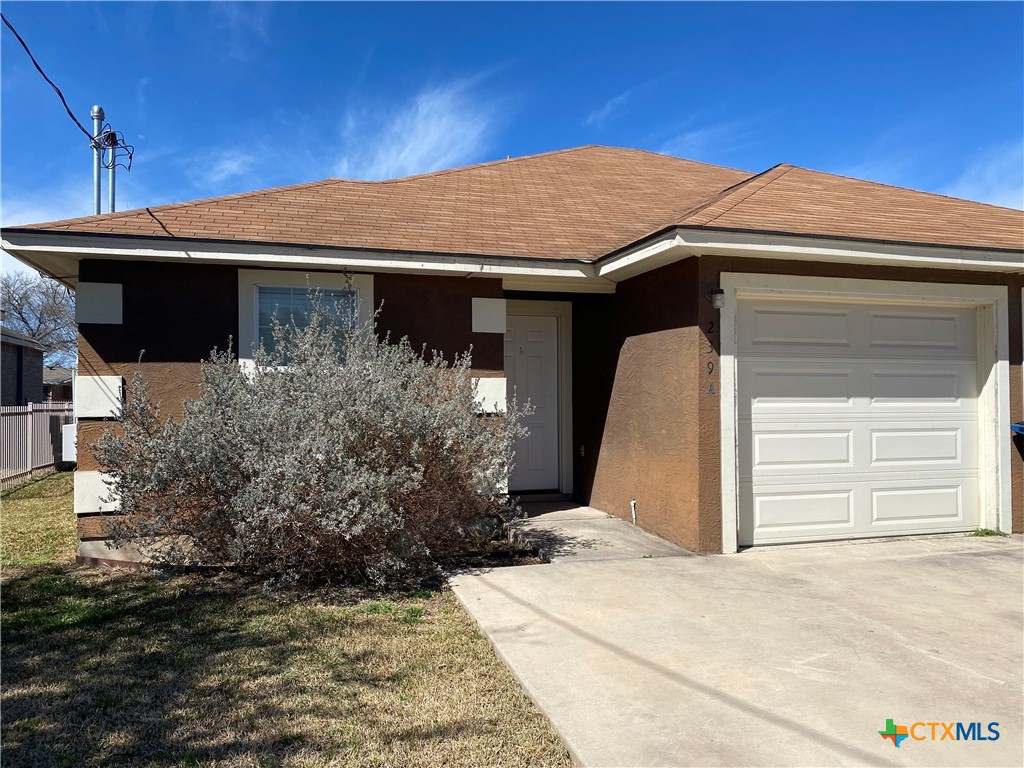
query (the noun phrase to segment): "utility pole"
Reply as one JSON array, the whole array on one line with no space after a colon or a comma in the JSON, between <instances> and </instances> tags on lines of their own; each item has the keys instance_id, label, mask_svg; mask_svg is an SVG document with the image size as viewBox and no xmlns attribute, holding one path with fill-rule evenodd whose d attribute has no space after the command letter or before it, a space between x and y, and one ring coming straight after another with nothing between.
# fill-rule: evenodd
<instances>
[{"instance_id":1,"label":"utility pole","mask_svg":"<svg viewBox=\"0 0 1024 768\"><path fill-rule=\"evenodd\" d=\"M101 135L102 125L105 115L103 108L98 105L94 105L91 110L91 116L93 120L94 132L93 142L94 158L93 180L94 184L93 196L94 202L94 214L98 216L101 212L101 178L102 158ZM111 189L111 207L113 207L113 193ZM113 179L113 170L111 170L111 182Z\"/></svg>"}]
</instances>

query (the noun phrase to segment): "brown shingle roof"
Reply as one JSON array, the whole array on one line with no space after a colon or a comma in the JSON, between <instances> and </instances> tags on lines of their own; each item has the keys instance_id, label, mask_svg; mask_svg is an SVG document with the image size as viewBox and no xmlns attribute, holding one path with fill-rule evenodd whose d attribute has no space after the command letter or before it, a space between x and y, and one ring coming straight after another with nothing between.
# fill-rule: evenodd
<instances>
[{"instance_id":1,"label":"brown shingle roof","mask_svg":"<svg viewBox=\"0 0 1024 768\"><path fill-rule=\"evenodd\" d=\"M679 220L679 225L869 240L1024 251L1024 212L820 172L783 164L742 182Z\"/></svg>"},{"instance_id":2,"label":"brown shingle roof","mask_svg":"<svg viewBox=\"0 0 1024 768\"><path fill-rule=\"evenodd\" d=\"M422 252L591 260L642 237L709 197L749 177L749 173L641 151L596 147L584 147L382 182L368 182L333 179L283 188L24 227L37 230L161 237L216 239Z\"/></svg>"},{"instance_id":3,"label":"brown shingle roof","mask_svg":"<svg viewBox=\"0 0 1024 768\"><path fill-rule=\"evenodd\" d=\"M381 182L335 179L223 197L7 229L151 237L274 243L432 253L593 260L673 226L690 226L967 247L1024 250L1024 212L780 165L758 175L637 150L589 146Z\"/></svg>"}]
</instances>

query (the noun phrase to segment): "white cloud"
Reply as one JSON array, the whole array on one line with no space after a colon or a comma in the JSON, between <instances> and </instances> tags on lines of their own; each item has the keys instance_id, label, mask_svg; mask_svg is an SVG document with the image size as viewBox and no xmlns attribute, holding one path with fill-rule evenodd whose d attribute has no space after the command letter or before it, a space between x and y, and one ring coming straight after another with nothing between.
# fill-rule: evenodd
<instances>
[{"instance_id":1,"label":"white cloud","mask_svg":"<svg viewBox=\"0 0 1024 768\"><path fill-rule=\"evenodd\" d=\"M9 184L5 189L0 205L0 222L4 226L13 226L46 222L89 215L93 214L93 198L91 178L83 175L81 182L73 184L67 183L56 188L48 189L45 193L11 194ZM107 200L105 194L102 201L105 207Z\"/></svg>"},{"instance_id":2,"label":"white cloud","mask_svg":"<svg viewBox=\"0 0 1024 768\"><path fill-rule=\"evenodd\" d=\"M216 186L238 178L252 179L259 165L257 153L231 148L201 150L188 161L186 174L191 182L197 186L204 187Z\"/></svg>"},{"instance_id":3,"label":"white cloud","mask_svg":"<svg viewBox=\"0 0 1024 768\"><path fill-rule=\"evenodd\" d=\"M213 27L224 34L218 35L218 45L225 56L240 61L250 61L269 41L269 27L271 8L270 2L215 2L210 7Z\"/></svg>"},{"instance_id":4,"label":"white cloud","mask_svg":"<svg viewBox=\"0 0 1024 768\"><path fill-rule=\"evenodd\" d=\"M976 155L954 182L939 190L942 194L1011 208L1024 209L1024 140L991 148Z\"/></svg>"},{"instance_id":5,"label":"white cloud","mask_svg":"<svg viewBox=\"0 0 1024 768\"><path fill-rule=\"evenodd\" d=\"M463 80L424 89L402 107L384 114L347 112L343 122L342 135L346 149L335 164L335 175L348 178L375 180L394 178L459 166L479 159L486 147L497 120L498 109L496 103L479 99L472 93L476 80Z\"/></svg>"},{"instance_id":6,"label":"white cloud","mask_svg":"<svg viewBox=\"0 0 1024 768\"><path fill-rule=\"evenodd\" d=\"M140 123L145 124L146 116L146 102L145 89L152 81L151 77L145 77L137 80L136 85L136 100L137 112Z\"/></svg>"},{"instance_id":7,"label":"white cloud","mask_svg":"<svg viewBox=\"0 0 1024 768\"><path fill-rule=\"evenodd\" d=\"M713 124L681 132L662 144L657 152L687 159L708 162L714 162L723 155L749 146L755 142L755 131L750 123L742 121Z\"/></svg>"},{"instance_id":8,"label":"white cloud","mask_svg":"<svg viewBox=\"0 0 1024 768\"><path fill-rule=\"evenodd\" d=\"M583 126L595 125L599 127L603 126L612 115L620 111L626 104L630 98L637 89L633 88L626 91L614 97L608 101L598 109L592 112L583 119Z\"/></svg>"},{"instance_id":9,"label":"white cloud","mask_svg":"<svg viewBox=\"0 0 1024 768\"><path fill-rule=\"evenodd\" d=\"M66 177L37 192L22 192L7 182L0 197L0 226L15 226L41 223L93 215L93 189L91 176L86 172L74 177ZM122 171L117 174L116 209L122 211L140 206L140 200L146 204L154 204L137 179ZM106 214L108 203L107 171L103 171L102 180L101 211Z\"/></svg>"}]
</instances>

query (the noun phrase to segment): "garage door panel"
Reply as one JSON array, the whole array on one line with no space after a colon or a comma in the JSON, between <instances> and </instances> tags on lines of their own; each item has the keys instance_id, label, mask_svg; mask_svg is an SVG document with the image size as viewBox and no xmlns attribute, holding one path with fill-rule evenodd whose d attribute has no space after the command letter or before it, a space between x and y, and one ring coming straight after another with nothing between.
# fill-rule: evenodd
<instances>
[{"instance_id":1,"label":"garage door panel","mask_svg":"<svg viewBox=\"0 0 1024 768\"><path fill-rule=\"evenodd\" d=\"M831 431L791 431L761 432L753 434L752 446L753 450L752 465L755 471L760 468L778 468L795 469L816 468L824 466L852 466L852 429Z\"/></svg>"},{"instance_id":2,"label":"garage door panel","mask_svg":"<svg viewBox=\"0 0 1024 768\"><path fill-rule=\"evenodd\" d=\"M876 406L897 405L903 407L928 408L939 406L945 409L965 405L964 400L972 397L975 388L972 384L973 372L957 369L895 369L891 366L876 365L869 371L870 383L870 404Z\"/></svg>"},{"instance_id":3,"label":"garage door panel","mask_svg":"<svg viewBox=\"0 0 1024 768\"><path fill-rule=\"evenodd\" d=\"M964 493L975 485L968 480L955 483L944 483L930 484L924 481L902 486L876 486L871 489L872 524L877 527L881 526L929 524L943 526L963 527L968 511Z\"/></svg>"},{"instance_id":4,"label":"garage door panel","mask_svg":"<svg viewBox=\"0 0 1024 768\"><path fill-rule=\"evenodd\" d=\"M853 487L842 488L795 490L776 493L759 493L752 496L752 514L755 530L772 537L784 536L796 532L808 533L822 529L846 528L853 532Z\"/></svg>"},{"instance_id":5,"label":"garage door panel","mask_svg":"<svg viewBox=\"0 0 1024 768\"><path fill-rule=\"evenodd\" d=\"M870 467L877 468L916 465L932 466L940 464L947 468L964 466L964 445L970 446L977 441L977 422L968 422L938 426L932 423L928 426L906 422L901 424L893 423L883 428L870 428ZM977 469L973 462L969 469Z\"/></svg>"},{"instance_id":6,"label":"garage door panel","mask_svg":"<svg viewBox=\"0 0 1024 768\"><path fill-rule=\"evenodd\" d=\"M740 423L740 434L746 437L739 442L741 480L757 479L762 482L786 482L794 477L803 482L831 481L832 474L853 472L866 478L879 479L908 475L920 477L927 473L936 473L942 476L962 472L972 476L977 473L976 445L977 439L977 423L973 421L928 419L891 421L880 427L876 420L863 417L858 419L830 420L758 419L756 426L749 420Z\"/></svg>"},{"instance_id":7,"label":"garage door panel","mask_svg":"<svg viewBox=\"0 0 1024 768\"><path fill-rule=\"evenodd\" d=\"M764 306L751 306L740 322L752 349L775 347L779 345L821 346L851 348L849 310L839 307L810 307L770 303Z\"/></svg>"},{"instance_id":8,"label":"garage door panel","mask_svg":"<svg viewBox=\"0 0 1024 768\"><path fill-rule=\"evenodd\" d=\"M880 350L897 349L904 355L916 353L932 358L940 357L973 357L976 334L976 310L964 309L933 310L929 311L894 308L881 310L869 310L869 347Z\"/></svg>"},{"instance_id":9,"label":"garage door panel","mask_svg":"<svg viewBox=\"0 0 1024 768\"><path fill-rule=\"evenodd\" d=\"M781 368L776 361L775 366L745 365L740 373L740 392L741 402L746 404L745 412L741 409L741 417L755 410L767 409L776 411L792 409L801 410L823 407L833 410L851 408L853 395L853 372L848 368L817 368L806 365L787 365Z\"/></svg>"},{"instance_id":10,"label":"garage door panel","mask_svg":"<svg viewBox=\"0 0 1024 768\"><path fill-rule=\"evenodd\" d=\"M740 300L737 347L740 508L740 544L747 544L971 529L977 522L978 424L974 310L851 303L815 306L813 302L748 302Z\"/></svg>"}]
</instances>

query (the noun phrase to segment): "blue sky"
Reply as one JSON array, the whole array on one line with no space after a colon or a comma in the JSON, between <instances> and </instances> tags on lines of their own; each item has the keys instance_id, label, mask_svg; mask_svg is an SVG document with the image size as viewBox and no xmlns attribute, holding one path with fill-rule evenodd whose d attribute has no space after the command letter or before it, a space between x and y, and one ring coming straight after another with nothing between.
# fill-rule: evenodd
<instances>
[{"instance_id":1,"label":"blue sky","mask_svg":"<svg viewBox=\"0 0 1024 768\"><path fill-rule=\"evenodd\" d=\"M153 205L330 177L386 178L590 143L642 148L757 172L781 162L1004 205L1024 207L1024 9L1021 3L626 4L54 3L3 2L3 9L84 124L94 102L137 149L133 171L118 175L119 208ZM2 35L0 198L4 224L28 223L91 213L91 159L87 144L6 28Z\"/></svg>"}]
</instances>

